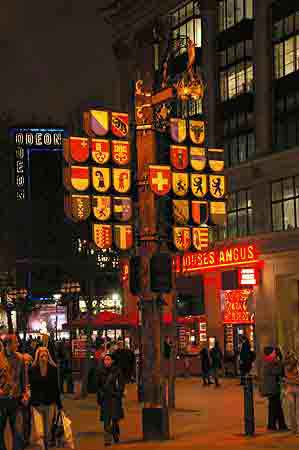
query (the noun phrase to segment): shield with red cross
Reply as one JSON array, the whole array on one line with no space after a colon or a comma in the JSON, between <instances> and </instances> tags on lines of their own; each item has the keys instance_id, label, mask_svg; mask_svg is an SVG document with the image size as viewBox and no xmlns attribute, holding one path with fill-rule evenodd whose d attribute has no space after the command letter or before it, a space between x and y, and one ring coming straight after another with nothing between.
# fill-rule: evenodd
<instances>
[{"instance_id":1,"label":"shield with red cross","mask_svg":"<svg viewBox=\"0 0 299 450\"><path fill-rule=\"evenodd\" d=\"M171 186L171 166L151 165L149 167L149 184L151 189L156 195L163 196L169 193Z\"/></svg>"}]
</instances>

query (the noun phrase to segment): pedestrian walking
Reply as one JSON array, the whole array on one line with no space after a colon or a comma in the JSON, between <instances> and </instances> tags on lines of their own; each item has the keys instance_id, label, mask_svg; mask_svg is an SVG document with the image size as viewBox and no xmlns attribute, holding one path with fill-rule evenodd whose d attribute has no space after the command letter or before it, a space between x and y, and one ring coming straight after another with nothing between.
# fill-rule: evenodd
<instances>
[{"instance_id":1,"label":"pedestrian walking","mask_svg":"<svg viewBox=\"0 0 299 450\"><path fill-rule=\"evenodd\" d=\"M0 394L3 398L9 396L10 398L9 406L5 407L0 407L0 450L6 450L4 439L4 432L8 421L9 423L13 441L13 450L22 450L24 447L24 442L23 431L18 419L22 403L27 401L24 374L24 364L22 355L17 351L18 347L18 341L16 336L12 334L5 337L5 347L4 352L2 352L1 360L2 386Z\"/></svg>"},{"instance_id":2,"label":"pedestrian walking","mask_svg":"<svg viewBox=\"0 0 299 450\"><path fill-rule=\"evenodd\" d=\"M285 359L284 366L285 370L284 387L284 394L286 402L286 416L288 419L287 424L293 433L299 435L299 379L298 360L295 354L289 353Z\"/></svg>"},{"instance_id":3,"label":"pedestrian walking","mask_svg":"<svg viewBox=\"0 0 299 450\"><path fill-rule=\"evenodd\" d=\"M125 385L122 371L121 370L112 359L110 355L106 354L103 359L103 367L98 370L97 375L97 401L100 407L100 419L104 424L104 443L106 447L112 444L112 439L116 442L118 442L120 437L120 431L119 422L124 416L122 400L124 393L124 389Z\"/></svg>"},{"instance_id":4,"label":"pedestrian walking","mask_svg":"<svg viewBox=\"0 0 299 450\"><path fill-rule=\"evenodd\" d=\"M30 403L41 415L43 419L44 431L44 439L45 449L47 450L51 441L51 430L56 412L56 407L60 410L62 409L62 405L58 383L58 376L57 367L46 347L39 347L36 352L35 356L29 375L31 394L31 399Z\"/></svg>"},{"instance_id":5,"label":"pedestrian walking","mask_svg":"<svg viewBox=\"0 0 299 450\"><path fill-rule=\"evenodd\" d=\"M240 337L242 343L240 353L240 374L241 378L240 380L240 384L243 385L245 384L245 378L250 372L252 368L253 363L255 359L255 354L251 349L250 343L248 338L245 336L241 336L241 339Z\"/></svg>"},{"instance_id":6,"label":"pedestrian walking","mask_svg":"<svg viewBox=\"0 0 299 450\"><path fill-rule=\"evenodd\" d=\"M220 386L219 381L219 377L220 371L222 367L223 358L223 354L220 348L220 346L217 340L215 340L215 342L214 346L211 350L210 352L211 364L211 372L214 378L215 386L215 387L219 387Z\"/></svg>"},{"instance_id":7,"label":"pedestrian walking","mask_svg":"<svg viewBox=\"0 0 299 450\"><path fill-rule=\"evenodd\" d=\"M23 428L25 446L29 444L30 433L31 429L31 423L30 402L29 404L30 396L30 392L29 373L31 365L32 365L33 359L31 355L27 353L23 353L24 369L25 391L26 392L25 396L25 400L22 405Z\"/></svg>"},{"instance_id":8,"label":"pedestrian walking","mask_svg":"<svg viewBox=\"0 0 299 450\"><path fill-rule=\"evenodd\" d=\"M211 367L210 360L209 351L207 347L205 347L200 351L201 367L201 372L202 376L203 386L208 386L212 384L210 380L210 371Z\"/></svg>"},{"instance_id":9,"label":"pedestrian walking","mask_svg":"<svg viewBox=\"0 0 299 450\"><path fill-rule=\"evenodd\" d=\"M267 426L268 430L277 430L277 426L280 431L287 431L288 429L286 425L281 402L281 383L284 372L284 368L282 363L279 359L275 350L274 347L269 346L264 348L264 353L262 371L262 384L261 388L262 394L268 398L268 424Z\"/></svg>"}]
</instances>

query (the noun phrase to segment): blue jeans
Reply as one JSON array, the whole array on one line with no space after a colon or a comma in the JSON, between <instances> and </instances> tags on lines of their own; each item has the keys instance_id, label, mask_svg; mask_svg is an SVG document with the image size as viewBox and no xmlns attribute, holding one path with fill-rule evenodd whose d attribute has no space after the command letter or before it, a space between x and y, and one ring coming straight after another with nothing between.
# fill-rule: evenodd
<instances>
[{"instance_id":1,"label":"blue jeans","mask_svg":"<svg viewBox=\"0 0 299 450\"><path fill-rule=\"evenodd\" d=\"M19 423L17 425L17 418L19 411L19 407L14 404L10 407L0 408L0 450L7 450L4 440L5 429L8 421L9 421L13 442L13 450L23 450L24 448L23 430Z\"/></svg>"}]
</instances>

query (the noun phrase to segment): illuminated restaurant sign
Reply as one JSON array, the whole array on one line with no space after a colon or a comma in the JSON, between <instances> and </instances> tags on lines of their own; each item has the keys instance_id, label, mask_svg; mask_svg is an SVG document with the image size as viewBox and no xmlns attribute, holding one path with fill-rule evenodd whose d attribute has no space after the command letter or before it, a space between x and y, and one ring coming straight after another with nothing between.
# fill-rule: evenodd
<instances>
[{"instance_id":1,"label":"illuminated restaurant sign","mask_svg":"<svg viewBox=\"0 0 299 450\"><path fill-rule=\"evenodd\" d=\"M219 269L232 266L256 263L259 261L257 248L252 244L239 246L232 246L220 249L217 249L206 252L188 253L182 256L182 272L192 272L210 269Z\"/></svg>"},{"instance_id":2,"label":"illuminated restaurant sign","mask_svg":"<svg viewBox=\"0 0 299 450\"><path fill-rule=\"evenodd\" d=\"M252 289L241 289L237 290L230 290L222 291L221 295L221 299L223 318L223 324L235 324L254 323L254 314L250 313L247 308L247 302L249 298L252 293Z\"/></svg>"},{"instance_id":3,"label":"illuminated restaurant sign","mask_svg":"<svg viewBox=\"0 0 299 450\"><path fill-rule=\"evenodd\" d=\"M241 287L244 286L256 286L257 284L257 270L254 266L250 268L243 268L239 269L238 274L239 284Z\"/></svg>"}]
</instances>

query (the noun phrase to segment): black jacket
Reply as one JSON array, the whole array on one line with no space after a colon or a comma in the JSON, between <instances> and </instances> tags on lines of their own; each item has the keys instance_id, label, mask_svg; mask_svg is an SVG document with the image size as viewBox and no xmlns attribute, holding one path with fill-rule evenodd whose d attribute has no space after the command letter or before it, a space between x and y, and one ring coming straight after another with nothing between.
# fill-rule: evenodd
<instances>
[{"instance_id":1,"label":"black jacket","mask_svg":"<svg viewBox=\"0 0 299 450\"><path fill-rule=\"evenodd\" d=\"M109 368L103 367L97 371L97 399L98 403L101 407L101 420L105 420L105 418L111 418L115 420L118 420L124 417L123 409L122 404L122 398L125 386L123 375L121 370L113 365Z\"/></svg>"},{"instance_id":2,"label":"black jacket","mask_svg":"<svg viewBox=\"0 0 299 450\"><path fill-rule=\"evenodd\" d=\"M29 379L31 391L31 399L30 401L33 406L56 404L58 408L62 408L59 389L58 384L58 374L56 368L49 364L47 374L45 377L41 376L40 370L39 366L35 366L30 369L29 374Z\"/></svg>"}]
</instances>

